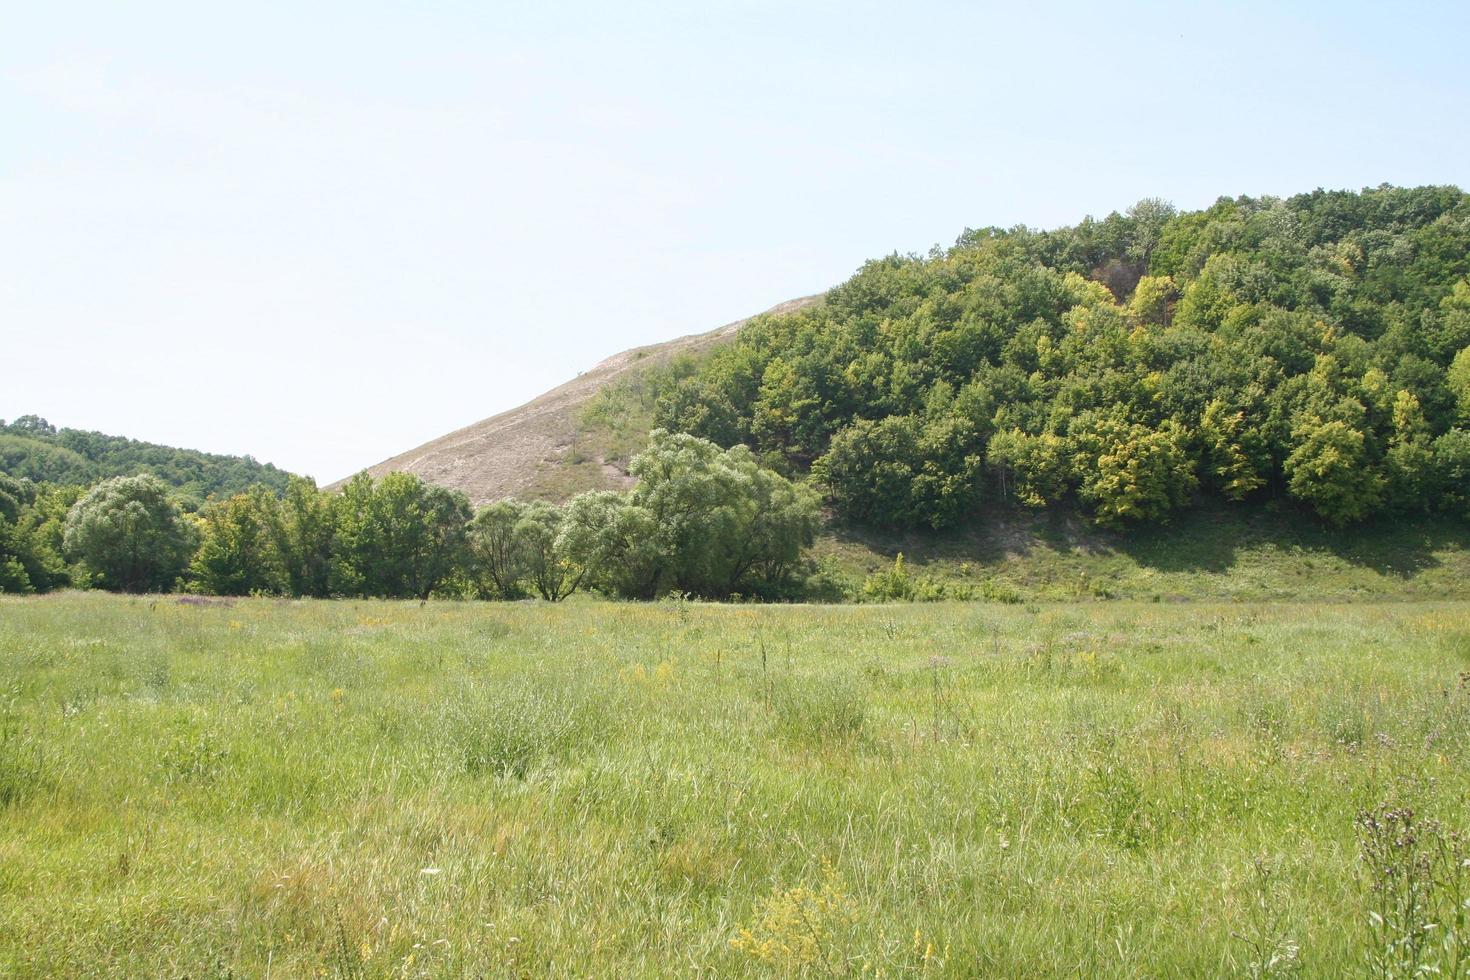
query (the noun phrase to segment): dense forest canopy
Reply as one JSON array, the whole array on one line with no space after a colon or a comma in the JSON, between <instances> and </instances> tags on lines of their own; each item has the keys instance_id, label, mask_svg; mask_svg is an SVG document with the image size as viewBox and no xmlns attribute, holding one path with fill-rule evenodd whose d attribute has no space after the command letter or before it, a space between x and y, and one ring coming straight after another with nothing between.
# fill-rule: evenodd
<instances>
[{"instance_id":1,"label":"dense forest canopy","mask_svg":"<svg viewBox=\"0 0 1470 980\"><path fill-rule=\"evenodd\" d=\"M56 427L32 414L7 423L0 419L0 473L36 482L76 485L88 485L111 477L149 474L176 488L196 506L211 496L228 496L263 485L279 495L285 491L289 474L270 464L262 464L250 457L221 455L170 447L92 431Z\"/></svg>"},{"instance_id":2,"label":"dense forest canopy","mask_svg":"<svg viewBox=\"0 0 1470 980\"><path fill-rule=\"evenodd\" d=\"M1180 213L1158 199L1066 229L968 229L950 249L870 261L815 308L756 320L703 363L672 367L655 380L657 424L729 446L743 443L786 473L810 473L847 519L874 525L952 527L991 502L1007 500L1038 507L1080 504L1103 525L1161 519L1205 493L1232 499L1289 497L1334 524L1432 509L1465 513L1470 497L1470 198L1454 187L1383 188L1358 193L1318 191L1289 198L1223 198L1204 211Z\"/></svg>"}]
</instances>

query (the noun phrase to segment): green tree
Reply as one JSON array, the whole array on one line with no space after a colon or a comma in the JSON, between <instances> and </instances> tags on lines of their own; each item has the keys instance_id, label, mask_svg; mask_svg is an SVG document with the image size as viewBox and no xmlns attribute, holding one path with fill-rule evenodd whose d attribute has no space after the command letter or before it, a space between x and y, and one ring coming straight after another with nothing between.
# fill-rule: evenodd
<instances>
[{"instance_id":1,"label":"green tree","mask_svg":"<svg viewBox=\"0 0 1470 980\"><path fill-rule=\"evenodd\" d=\"M1032 503L1063 503L1078 487L1106 521L1112 499L1128 513L1162 513L1187 500L1190 464L1207 492L1233 500L1289 492L1284 463L1302 444L1292 432L1307 419L1334 423L1361 436L1367 486L1342 499L1403 503L1406 478L1424 459L1425 443L1470 420L1470 315L1470 196L1455 188L1380 188L1357 193L1315 192L1288 198L1222 198L1208 210L1180 215L1156 199L1068 229L968 229L950 249L871 261L816 305L797 313L756 318L706 359L672 370L660 386L659 423L729 445L745 441L787 475L807 469L845 520L890 527L953 527L980 506L977 462L985 458L1003 490ZM1129 428L1116 451L1102 452L1071 437L1078 418L1118 409ZM1400 437L1393 416L1399 390L1417 398L1427 431ZM1332 483L1309 475L1309 446L1293 468L1300 493L1325 494ZM1411 493L1432 502L1451 489L1432 479ZM1133 438L1131 425L1162 436ZM1392 475L1392 493L1375 486Z\"/></svg>"},{"instance_id":2,"label":"green tree","mask_svg":"<svg viewBox=\"0 0 1470 980\"><path fill-rule=\"evenodd\" d=\"M186 568L194 547L194 533L169 494L169 487L155 476L143 475L132 477L117 477L99 484L73 506L67 518L64 538L66 551L83 562L101 587L128 592L167 591Z\"/></svg>"},{"instance_id":3,"label":"green tree","mask_svg":"<svg viewBox=\"0 0 1470 980\"><path fill-rule=\"evenodd\" d=\"M755 594L769 599L787 594L804 550L812 546L819 523L819 506L815 493L805 486L795 484L774 471L761 467L740 446L727 454L727 461L735 472L737 492L726 506L726 516L714 525L723 529L712 563L706 568L706 587L710 594L723 597L736 593Z\"/></svg>"},{"instance_id":4,"label":"green tree","mask_svg":"<svg viewBox=\"0 0 1470 980\"><path fill-rule=\"evenodd\" d=\"M890 416L880 421L861 419L837 433L825 454L813 468L813 477L827 487L829 494L841 513L858 522L881 526L910 527L923 523L921 513L914 505L913 482L922 465L921 449L922 427L920 420L912 416Z\"/></svg>"},{"instance_id":5,"label":"green tree","mask_svg":"<svg viewBox=\"0 0 1470 980\"><path fill-rule=\"evenodd\" d=\"M1295 447L1284 463L1289 489L1293 496L1313 506L1317 513L1331 523L1340 525L1360 520L1370 514L1381 502L1384 484L1382 476L1369 464L1364 433L1340 420L1325 421L1317 416L1309 416L1300 420L1291 432Z\"/></svg>"},{"instance_id":6,"label":"green tree","mask_svg":"<svg viewBox=\"0 0 1470 980\"><path fill-rule=\"evenodd\" d=\"M1435 494L1436 470L1432 438L1418 400L1413 394L1401 390L1396 394L1393 410L1393 431L1386 457L1388 502L1396 509L1426 511L1430 509Z\"/></svg>"},{"instance_id":7,"label":"green tree","mask_svg":"<svg viewBox=\"0 0 1470 980\"><path fill-rule=\"evenodd\" d=\"M775 595L786 589L804 548L811 544L819 516L815 495L760 465L748 448L740 445L727 450L699 437L654 430L647 448L633 459L629 469L640 481L628 495L594 491L571 500L563 517L557 547L567 564L610 591L637 598L654 598L672 589L712 598L724 598L736 593Z\"/></svg>"},{"instance_id":8,"label":"green tree","mask_svg":"<svg viewBox=\"0 0 1470 980\"><path fill-rule=\"evenodd\" d=\"M1442 363L1445 358L1453 356L1457 351L1470 350L1470 283L1463 279L1453 284L1449 293L1441 300L1438 316L1432 326L1427 327L1426 347Z\"/></svg>"},{"instance_id":9,"label":"green tree","mask_svg":"<svg viewBox=\"0 0 1470 980\"><path fill-rule=\"evenodd\" d=\"M69 509L85 492L83 487L48 484L28 485L26 481L14 481L19 491L3 489L8 478L0 473L0 498L10 496L20 504L11 523L0 515L0 564L10 565L12 559L23 574L23 580L13 565L4 574L11 585L0 587L0 591L24 591L47 592L71 583L71 572L63 556L64 529ZM8 511L7 507L0 501L0 511Z\"/></svg>"},{"instance_id":10,"label":"green tree","mask_svg":"<svg viewBox=\"0 0 1470 980\"><path fill-rule=\"evenodd\" d=\"M426 598L463 564L467 526L472 516L468 501L461 493L425 483L414 474L390 473L376 484L366 473L360 473L347 483L337 508L336 578L341 591L359 595Z\"/></svg>"},{"instance_id":11,"label":"green tree","mask_svg":"<svg viewBox=\"0 0 1470 980\"><path fill-rule=\"evenodd\" d=\"M35 487L30 481L14 479L0 472L0 593L6 592L23 594L36 591L24 563L26 543L19 527L22 511L35 500Z\"/></svg>"},{"instance_id":12,"label":"green tree","mask_svg":"<svg viewBox=\"0 0 1470 980\"><path fill-rule=\"evenodd\" d=\"M913 512L920 522L936 530L954 526L977 509L981 501L984 454L984 445L974 420L955 410L933 411L921 427L918 447L919 465L910 488Z\"/></svg>"},{"instance_id":13,"label":"green tree","mask_svg":"<svg viewBox=\"0 0 1470 980\"><path fill-rule=\"evenodd\" d=\"M750 431L761 448L804 459L811 459L821 436L815 428L821 402L811 376L801 363L788 361L778 356L767 365L762 380L758 397L753 407Z\"/></svg>"},{"instance_id":14,"label":"green tree","mask_svg":"<svg viewBox=\"0 0 1470 980\"><path fill-rule=\"evenodd\" d=\"M279 525L278 501L266 488L260 488L206 505L200 512L200 543L190 565L191 588L209 595L249 595L259 593L280 593L288 587L274 528Z\"/></svg>"},{"instance_id":15,"label":"green tree","mask_svg":"<svg viewBox=\"0 0 1470 980\"><path fill-rule=\"evenodd\" d=\"M88 483L100 478L150 473L180 491L180 496L202 501L211 495L228 496L262 484L279 493L286 486L287 474L271 465L259 463L250 457L224 456L168 447L95 432L56 427L33 414L16 419L7 426L0 422L0 470L42 481L74 483Z\"/></svg>"},{"instance_id":16,"label":"green tree","mask_svg":"<svg viewBox=\"0 0 1470 980\"><path fill-rule=\"evenodd\" d=\"M1458 422L1464 425L1470 425L1470 347L1466 347L1455 356L1446 374L1446 383L1455 399Z\"/></svg>"},{"instance_id":17,"label":"green tree","mask_svg":"<svg viewBox=\"0 0 1470 980\"><path fill-rule=\"evenodd\" d=\"M1153 325L1162 325L1168 322L1170 311L1177 295L1173 280L1167 276L1144 276L1139 281L1128 303L1128 314L1138 323Z\"/></svg>"},{"instance_id":18,"label":"green tree","mask_svg":"<svg viewBox=\"0 0 1470 980\"><path fill-rule=\"evenodd\" d=\"M486 506L476 514L468 529L468 544L470 565L474 576L481 584L481 591L503 599L518 598L523 592L520 583L528 568L523 539L517 536L516 529L526 510L526 505L519 501L507 499Z\"/></svg>"},{"instance_id":19,"label":"green tree","mask_svg":"<svg viewBox=\"0 0 1470 980\"><path fill-rule=\"evenodd\" d=\"M1444 489L1438 501L1439 507L1444 511L1470 518L1470 430L1455 428L1438 437L1433 443L1434 461L1438 485Z\"/></svg>"},{"instance_id":20,"label":"green tree","mask_svg":"<svg viewBox=\"0 0 1470 980\"><path fill-rule=\"evenodd\" d=\"M1073 476L1067 441L1064 437L1048 433L1030 435L1018 429L1010 429L995 434L988 446L987 461L996 472L1002 496L1014 498L1028 507L1041 507L1059 502L1069 490Z\"/></svg>"},{"instance_id":21,"label":"green tree","mask_svg":"<svg viewBox=\"0 0 1470 980\"><path fill-rule=\"evenodd\" d=\"M1259 435L1246 425L1244 411L1232 411L1222 399L1213 399L1205 407L1199 427L1199 436L1204 452L1204 469L1210 482L1225 498L1240 501L1266 483L1262 471L1267 461Z\"/></svg>"},{"instance_id":22,"label":"green tree","mask_svg":"<svg viewBox=\"0 0 1470 980\"><path fill-rule=\"evenodd\" d=\"M773 471L761 467L749 449L738 445L727 450L695 437L655 430L646 449L633 460L629 470L640 479L630 495L632 505L649 517L661 572L659 586L719 599L738 592L771 594L782 589L802 550L812 542L818 511L814 496Z\"/></svg>"},{"instance_id":23,"label":"green tree","mask_svg":"<svg viewBox=\"0 0 1470 980\"><path fill-rule=\"evenodd\" d=\"M286 589L291 595L324 598L332 594L336 529L336 497L319 489L311 478L291 476L278 506L272 511L271 531L284 575Z\"/></svg>"},{"instance_id":24,"label":"green tree","mask_svg":"<svg viewBox=\"0 0 1470 980\"><path fill-rule=\"evenodd\" d=\"M613 491L590 491L573 498L565 507L558 546L567 559L584 571L584 580L609 593L636 598L653 598L661 594L668 580L669 560L653 515L626 494Z\"/></svg>"},{"instance_id":25,"label":"green tree","mask_svg":"<svg viewBox=\"0 0 1470 980\"><path fill-rule=\"evenodd\" d=\"M1185 504L1196 487L1195 462L1186 449L1188 434L1181 425L1169 420L1159 430L1128 422L1117 412L1106 415L1091 413L1078 418L1069 433L1079 459L1080 496L1092 504L1096 521L1113 527L1128 521L1158 520Z\"/></svg>"},{"instance_id":26,"label":"green tree","mask_svg":"<svg viewBox=\"0 0 1470 980\"><path fill-rule=\"evenodd\" d=\"M573 560L569 554L566 542L562 538L563 516L562 509L543 501L536 501L524 505L513 529L514 548L521 556L527 578L542 599L556 603L573 594L581 587L588 573L588 567Z\"/></svg>"}]
</instances>

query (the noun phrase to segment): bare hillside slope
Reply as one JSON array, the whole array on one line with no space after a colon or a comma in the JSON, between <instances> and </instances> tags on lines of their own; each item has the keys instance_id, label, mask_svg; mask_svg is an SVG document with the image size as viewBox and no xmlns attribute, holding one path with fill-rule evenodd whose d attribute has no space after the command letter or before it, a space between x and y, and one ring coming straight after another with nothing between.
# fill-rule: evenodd
<instances>
[{"instance_id":1,"label":"bare hillside slope","mask_svg":"<svg viewBox=\"0 0 1470 980\"><path fill-rule=\"evenodd\" d=\"M475 423L368 468L374 479L395 471L412 472L426 481L465 492L476 506L507 497L560 499L585 489L625 487L629 481L618 460L611 460L577 443L582 431L582 410L597 393L634 372L664 362L678 354L699 354L736 333L749 317L710 331L615 354L582 374L523 405ZM821 296L810 296L781 303L765 313L791 312L817 303Z\"/></svg>"}]
</instances>

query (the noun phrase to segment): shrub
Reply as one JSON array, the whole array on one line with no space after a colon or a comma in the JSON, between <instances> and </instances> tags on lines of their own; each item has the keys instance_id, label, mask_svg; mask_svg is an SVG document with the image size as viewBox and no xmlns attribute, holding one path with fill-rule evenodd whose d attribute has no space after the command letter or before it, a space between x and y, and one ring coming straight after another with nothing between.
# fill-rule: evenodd
<instances>
[{"instance_id":1,"label":"shrub","mask_svg":"<svg viewBox=\"0 0 1470 980\"><path fill-rule=\"evenodd\" d=\"M940 579L925 575L913 575L908 569L903 554L899 552L892 567L869 575L864 582L861 595L862 601L879 602L905 601L916 602L934 602L948 599L959 600L969 600L976 597L975 589L967 584L946 582ZM1008 599L1003 601L1020 601L1018 596L1015 600Z\"/></svg>"}]
</instances>

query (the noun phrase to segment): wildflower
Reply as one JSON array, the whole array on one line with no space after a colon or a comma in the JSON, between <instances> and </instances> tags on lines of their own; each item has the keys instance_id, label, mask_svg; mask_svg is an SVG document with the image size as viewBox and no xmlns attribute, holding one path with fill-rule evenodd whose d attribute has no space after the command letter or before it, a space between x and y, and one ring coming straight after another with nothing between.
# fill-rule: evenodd
<instances>
[{"instance_id":1,"label":"wildflower","mask_svg":"<svg viewBox=\"0 0 1470 980\"><path fill-rule=\"evenodd\" d=\"M856 921L856 909L839 875L831 865L825 865L822 886L818 889L802 886L775 891L759 905L756 920L751 926L742 928L731 941L731 946L784 971L795 971L819 962L830 967L831 948L837 930Z\"/></svg>"}]
</instances>

